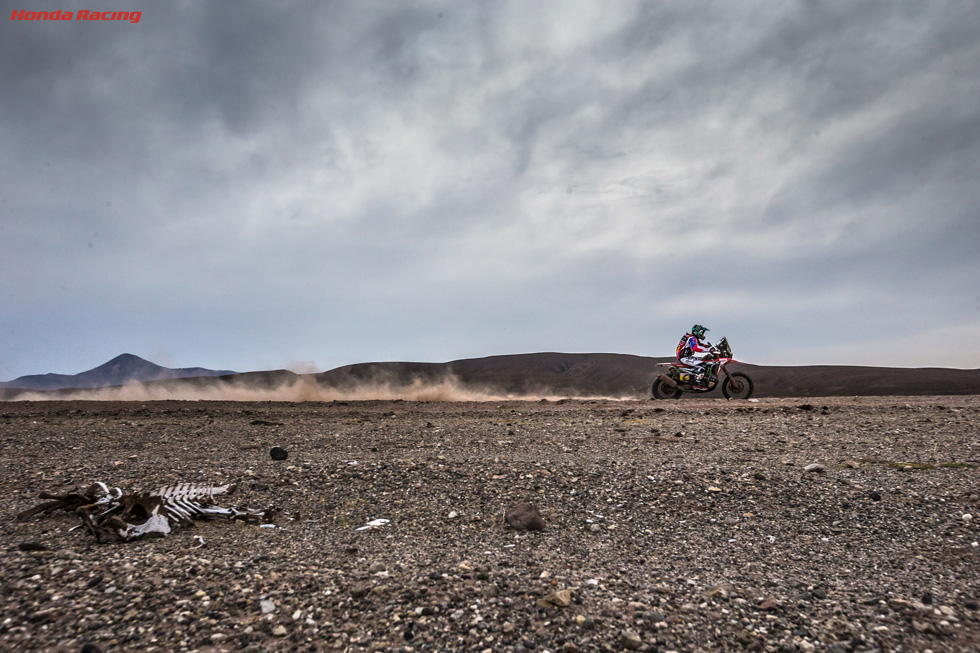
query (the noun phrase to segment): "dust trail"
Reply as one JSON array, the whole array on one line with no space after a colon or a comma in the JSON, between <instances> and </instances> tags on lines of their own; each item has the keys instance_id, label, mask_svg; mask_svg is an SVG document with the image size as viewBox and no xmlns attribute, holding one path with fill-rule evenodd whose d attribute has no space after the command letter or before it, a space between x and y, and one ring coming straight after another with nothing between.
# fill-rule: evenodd
<instances>
[{"instance_id":1,"label":"dust trail","mask_svg":"<svg viewBox=\"0 0 980 653\"><path fill-rule=\"evenodd\" d=\"M66 390L47 392L24 392L10 397L7 401L161 401L170 400L193 401L231 401L252 402L267 401L300 402L309 401L322 402L337 401L396 400L430 402L473 402L509 400L528 401L571 399L614 400L635 400L636 396L599 396L575 394L556 394L553 389L532 390L524 393L509 393L490 388L480 388L462 383L456 376L450 375L434 380L416 378L407 383L394 381L368 381L337 387L320 385L311 374L300 374L291 379L270 387L256 385L243 381L228 381L195 379L191 382L179 380L149 383L136 383L97 389Z\"/></svg>"}]
</instances>

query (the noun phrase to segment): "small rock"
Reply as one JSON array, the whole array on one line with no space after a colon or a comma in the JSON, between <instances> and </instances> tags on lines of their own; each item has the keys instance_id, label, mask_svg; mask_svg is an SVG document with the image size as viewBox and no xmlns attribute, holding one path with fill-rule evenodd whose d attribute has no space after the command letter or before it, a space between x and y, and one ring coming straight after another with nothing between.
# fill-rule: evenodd
<instances>
[{"instance_id":1,"label":"small rock","mask_svg":"<svg viewBox=\"0 0 980 653\"><path fill-rule=\"evenodd\" d=\"M22 551L29 552L49 551L51 549L49 547L43 544L34 542L23 542L18 544L18 549Z\"/></svg>"},{"instance_id":2,"label":"small rock","mask_svg":"<svg viewBox=\"0 0 980 653\"><path fill-rule=\"evenodd\" d=\"M770 599L766 599L758 605L758 609L762 611L774 611L778 609L778 604L774 600Z\"/></svg>"},{"instance_id":3,"label":"small rock","mask_svg":"<svg viewBox=\"0 0 980 653\"><path fill-rule=\"evenodd\" d=\"M643 644L641 637L636 631L626 629L622 632L619 639L622 646L627 649L632 650L638 650Z\"/></svg>"},{"instance_id":4,"label":"small rock","mask_svg":"<svg viewBox=\"0 0 980 653\"><path fill-rule=\"evenodd\" d=\"M360 582L354 584L350 591L351 598L358 599L365 597L371 591L372 587L370 583L366 582Z\"/></svg>"},{"instance_id":5,"label":"small rock","mask_svg":"<svg viewBox=\"0 0 980 653\"><path fill-rule=\"evenodd\" d=\"M266 599L261 601L260 605L261 613L266 615L275 611L276 607L275 603L271 600Z\"/></svg>"},{"instance_id":6,"label":"small rock","mask_svg":"<svg viewBox=\"0 0 980 653\"><path fill-rule=\"evenodd\" d=\"M571 591L567 589L562 589L546 596L541 600L545 603L559 607L568 607L571 602Z\"/></svg>"},{"instance_id":7,"label":"small rock","mask_svg":"<svg viewBox=\"0 0 980 653\"><path fill-rule=\"evenodd\" d=\"M532 503L524 503L513 507L505 513L505 521L507 525L516 530L523 531L543 531L545 528L545 523L536 506Z\"/></svg>"},{"instance_id":8,"label":"small rock","mask_svg":"<svg viewBox=\"0 0 980 653\"><path fill-rule=\"evenodd\" d=\"M286 460L288 456L288 452L284 449L280 447L276 446L270 450L270 455L273 460Z\"/></svg>"},{"instance_id":9,"label":"small rock","mask_svg":"<svg viewBox=\"0 0 980 653\"><path fill-rule=\"evenodd\" d=\"M284 625L280 624L273 629L272 634L277 637L285 637L287 633L287 630Z\"/></svg>"},{"instance_id":10,"label":"small rock","mask_svg":"<svg viewBox=\"0 0 980 653\"><path fill-rule=\"evenodd\" d=\"M826 470L825 466L819 463L814 463L808 465L804 467L804 471L807 472L820 473L824 473Z\"/></svg>"},{"instance_id":11,"label":"small rock","mask_svg":"<svg viewBox=\"0 0 980 653\"><path fill-rule=\"evenodd\" d=\"M734 588L730 583L722 582L707 589L703 594L705 599L711 599L718 598L727 599L734 592Z\"/></svg>"}]
</instances>

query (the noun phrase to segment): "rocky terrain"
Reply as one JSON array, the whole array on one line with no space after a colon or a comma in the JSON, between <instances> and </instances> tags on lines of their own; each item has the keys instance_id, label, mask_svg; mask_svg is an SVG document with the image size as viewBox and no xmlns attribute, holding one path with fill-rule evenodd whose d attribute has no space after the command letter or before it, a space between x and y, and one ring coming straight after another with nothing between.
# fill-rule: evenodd
<instances>
[{"instance_id":1,"label":"rocky terrain","mask_svg":"<svg viewBox=\"0 0 980 653\"><path fill-rule=\"evenodd\" d=\"M662 651L966 651L980 648L980 397L961 396L676 401L306 402L12 402L0 404L0 491L7 502L0 523L0 649L28 651ZM65 493L97 481L135 491L174 483L239 484L227 505L280 510L270 525L213 520L154 539L98 543L74 514L59 512L18 521L15 515L39 503L41 491ZM505 527L504 512L527 501L537 505L546 527L542 532ZM274 446L286 450L285 460L269 455Z\"/></svg>"}]
</instances>

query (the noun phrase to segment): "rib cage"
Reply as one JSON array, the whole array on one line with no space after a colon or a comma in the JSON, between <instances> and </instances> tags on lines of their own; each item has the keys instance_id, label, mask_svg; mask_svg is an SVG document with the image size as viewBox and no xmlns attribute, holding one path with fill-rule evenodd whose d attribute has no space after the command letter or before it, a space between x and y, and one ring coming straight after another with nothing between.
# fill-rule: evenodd
<instances>
[{"instance_id":1,"label":"rib cage","mask_svg":"<svg viewBox=\"0 0 980 653\"><path fill-rule=\"evenodd\" d=\"M17 515L18 520L24 521L38 514L64 510L74 512L80 516L85 527L100 541L105 531L113 533L124 541L150 534L167 535L176 527L189 525L198 519L208 519L220 517L255 522L271 518L272 509L259 510L227 508L216 505L214 497L231 494L236 490L236 485L209 486L186 483L164 486L152 491L127 493L118 488L111 488L101 482L95 482L82 492L60 495L42 492L40 498L49 500Z\"/></svg>"}]
</instances>

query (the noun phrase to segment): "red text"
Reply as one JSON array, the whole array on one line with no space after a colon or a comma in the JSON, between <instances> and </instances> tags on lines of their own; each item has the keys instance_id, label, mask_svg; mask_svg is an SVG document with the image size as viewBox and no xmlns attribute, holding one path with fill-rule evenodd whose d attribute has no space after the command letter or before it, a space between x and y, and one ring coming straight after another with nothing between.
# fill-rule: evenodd
<instances>
[{"instance_id":1,"label":"red text","mask_svg":"<svg viewBox=\"0 0 980 653\"><path fill-rule=\"evenodd\" d=\"M15 11L11 14L11 20L26 20L30 21L47 20L56 20L67 21L76 20L99 21L127 21L133 23L139 23L143 12L128 12L108 11L104 12L80 10L75 16L75 12L58 10L51 12Z\"/></svg>"}]
</instances>

